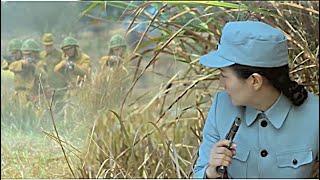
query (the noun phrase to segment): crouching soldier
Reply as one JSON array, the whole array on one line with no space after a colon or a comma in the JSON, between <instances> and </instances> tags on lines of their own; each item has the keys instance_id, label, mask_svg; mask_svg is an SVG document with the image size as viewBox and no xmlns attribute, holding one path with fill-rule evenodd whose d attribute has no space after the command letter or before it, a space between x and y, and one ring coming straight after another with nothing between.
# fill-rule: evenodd
<instances>
[{"instance_id":1,"label":"crouching soldier","mask_svg":"<svg viewBox=\"0 0 320 180\"><path fill-rule=\"evenodd\" d=\"M118 34L112 36L108 44L107 55L100 58L100 70L94 80L93 86L95 90L93 100L94 101L107 102L113 106L117 106L120 101L121 97L125 92L129 83L129 75L128 71L125 66L126 62L127 62L128 52L127 44L124 38ZM104 106L104 104L100 103L100 106ZM114 101L109 100L114 98Z\"/></svg>"},{"instance_id":2,"label":"crouching soldier","mask_svg":"<svg viewBox=\"0 0 320 180\"><path fill-rule=\"evenodd\" d=\"M121 66L123 69L124 67L123 66L126 58L128 54L127 51L127 45L125 40L121 35L117 34L113 36L112 36L109 42L107 51L107 55L100 58L99 62L101 66L101 71L105 70L107 68L112 68L114 69Z\"/></svg>"}]
</instances>

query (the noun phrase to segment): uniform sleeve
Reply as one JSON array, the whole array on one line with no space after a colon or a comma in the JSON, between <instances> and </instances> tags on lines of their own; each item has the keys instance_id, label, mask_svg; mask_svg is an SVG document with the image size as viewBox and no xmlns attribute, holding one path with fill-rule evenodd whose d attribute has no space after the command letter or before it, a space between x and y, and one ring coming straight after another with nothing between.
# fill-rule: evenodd
<instances>
[{"instance_id":1,"label":"uniform sleeve","mask_svg":"<svg viewBox=\"0 0 320 180\"><path fill-rule=\"evenodd\" d=\"M99 61L100 66L105 66L107 61L109 60L109 56L104 56L100 58Z\"/></svg>"},{"instance_id":2,"label":"uniform sleeve","mask_svg":"<svg viewBox=\"0 0 320 180\"><path fill-rule=\"evenodd\" d=\"M23 68L22 66L22 62L20 61L16 61L12 63L9 65L9 70L15 73L17 72L21 72Z\"/></svg>"},{"instance_id":3,"label":"uniform sleeve","mask_svg":"<svg viewBox=\"0 0 320 180\"><path fill-rule=\"evenodd\" d=\"M54 72L58 73L59 72L63 69L65 62L66 64L65 60L61 60L54 68Z\"/></svg>"},{"instance_id":4,"label":"uniform sleeve","mask_svg":"<svg viewBox=\"0 0 320 180\"><path fill-rule=\"evenodd\" d=\"M45 59L46 57L46 52L45 51L41 51L39 55L41 59Z\"/></svg>"},{"instance_id":5,"label":"uniform sleeve","mask_svg":"<svg viewBox=\"0 0 320 180\"><path fill-rule=\"evenodd\" d=\"M219 93L217 93L214 99L211 107L208 114L203 130L203 137L202 142L200 146L198 154L199 156L196 163L193 172L194 170L193 178L205 178L205 171L208 165L211 150L213 146L216 142L220 140L220 137L217 129L216 122L216 109L218 102L218 97Z\"/></svg>"},{"instance_id":6,"label":"uniform sleeve","mask_svg":"<svg viewBox=\"0 0 320 180\"><path fill-rule=\"evenodd\" d=\"M46 62L44 60L40 60L36 65L35 71L35 75L38 77L40 77L40 73L42 78L43 83L46 83L47 79L48 79L47 66Z\"/></svg>"},{"instance_id":7,"label":"uniform sleeve","mask_svg":"<svg viewBox=\"0 0 320 180\"><path fill-rule=\"evenodd\" d=\"M76 65L75 71L76 71L75 73L82 76L84 75L88 75L86 76L90 75L91 66L90 62L90 58L87 56L82 59L81 60L78 65Z\"/></svg>"},{"instance_id":8,"label":"uniform sleeve","mask_svg":"<svg viewBox=\"0 0 320 180\"><path fill-rule=\"evenodd\" d=\"M45 61L44 60L40 60L36 65L36 70L37 74L42 73L42 74L46 74L47 70L47 65Z\"/></svg>"},{"instance_id":9,"label":"uniform sleeve","mask_svg":"<svg viewBox=\"0 0 320 180\"><path fill-rule=\"evenodd\" d=\"M1 60L1 68L4 70L8 70L9 68L9 63L5 60Z\"/></svg>"}]
</instances>

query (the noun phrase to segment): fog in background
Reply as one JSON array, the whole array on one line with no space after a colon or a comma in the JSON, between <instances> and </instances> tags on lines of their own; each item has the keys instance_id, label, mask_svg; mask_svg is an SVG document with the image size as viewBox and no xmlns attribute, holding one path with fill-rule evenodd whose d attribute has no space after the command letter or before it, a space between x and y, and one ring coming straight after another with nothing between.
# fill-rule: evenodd
<instances>
[{"instance_id":1,"label":"fog in background","mask_svg":"<svg viewBox=\"0 0 320 180\"><path fill-rule=\"evenodd\" d=\"M6 44L13 38L24 40L28 38L33 38L41 44L41 38L44 33L49 32L53 33L55 38L55 46L59 47L62 41L66 36L70 35L78 39L81 47L90 56L95 59L103 55L106 51L108 39L116 32L123 33L125 30L125 24L117 22L117 16L119 16L121 12L117 8L111 7L104 9L100 6L92 10L83 17L81 12L89 6L91 2L10 2L1 1L1 54L6 53Z\"/></svg>"},{"instance_id":2,"label":"fog in background","mask_svg":"<svg viewBox=\"0 0 320 180\"><path fill-rule=\"evenodd\" d=\"M23 2L1 1L1 55L7 55L7 43L13 38L17 38L23 40L30 38L34 38L41 45L41 39L43 34L49 32L54 34L54 46L59 48L62 41L65 37L70 35L78 39L80 46L84 53L88 54L91 59L93 74L99 69L99 65L98 61L102 56L106 55L108 43L112 35L119 33L124 35L132 19L132 12L128 12L124 13L123 9L111 5L103 2L94 8L90 8L93 2L82 2L78 1L66 2ZM140 21L135 21L134 29L127 36L127 41L130 49L133 50L141 35L148 26L150 19L140 18ZM171 61L165 56L159 56L166 61L159 61L157 67L150 71L156 71L167 75L176 73L180 69L175 62ZM154 15L157 11L156 3L145 9L149 14ZM151 28L147 34L157 36L157 28ZM145 81L146 76L141 79L143 84L154 82L155 80ZM147 63L150 58L144 57L141 68ZM142 2L131 2L137 5ZM136 61L131 64L135 66ZM86 9L91 9L84 13ZM156 75L151 72L151 76ZM159 75L153 78L159 78ZM154 79L149 76L149 78Z\"/></svg>"}]
</instances>

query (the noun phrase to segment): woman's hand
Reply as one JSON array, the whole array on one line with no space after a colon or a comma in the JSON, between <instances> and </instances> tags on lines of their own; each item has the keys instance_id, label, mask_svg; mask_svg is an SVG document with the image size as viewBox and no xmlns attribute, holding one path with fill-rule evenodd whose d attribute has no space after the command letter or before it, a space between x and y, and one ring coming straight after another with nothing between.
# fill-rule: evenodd
<instances>
[{"instance_id":1,"label":"woman's hand","mask_svg":"<svg viewBox=\"0 0 320 180\"><path fill-rule=\"evenodd\" d=\"M219 166L228 166L231 164L232 158L235 155L236 151L236 145L232 143L231 150L230 150L227 148L230 142L229 140L220 140L214 145L211 151L210 157L209 164L208 168L206 170L206 174L207 178L215 178L223 176L217 172L216 169Z\"/></svg>"}]
</instances>

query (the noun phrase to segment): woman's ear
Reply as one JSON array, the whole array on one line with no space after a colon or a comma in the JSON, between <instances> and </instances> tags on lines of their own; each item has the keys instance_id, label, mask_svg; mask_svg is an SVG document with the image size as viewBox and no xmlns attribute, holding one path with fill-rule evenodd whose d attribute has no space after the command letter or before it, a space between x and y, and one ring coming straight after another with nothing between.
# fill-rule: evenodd
<instances>
[{"instance_id":1,"label":"woman's ear","mask_svg":"<svg viewBox=\"0 0 320 180\"><path fill-rule=\"evenodd\" d=\"M248 78L250 84L253 88L254 90L258 90L262 87L263 81L263 76L261 76L261 75L257 73L253 73L249 78L249 80Z\"/></svg>"}]
</instances>

